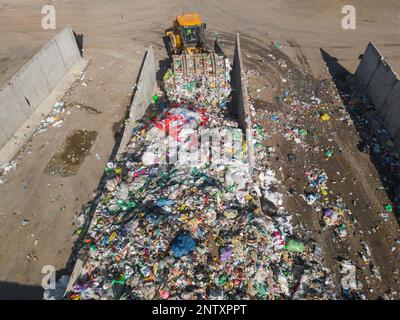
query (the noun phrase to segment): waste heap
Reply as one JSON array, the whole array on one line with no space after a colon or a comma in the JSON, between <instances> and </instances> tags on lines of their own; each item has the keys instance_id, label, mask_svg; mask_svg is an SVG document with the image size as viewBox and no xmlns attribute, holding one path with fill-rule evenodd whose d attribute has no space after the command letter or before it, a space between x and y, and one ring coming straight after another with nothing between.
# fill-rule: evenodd
<instances>
[{"instance_id":1,"label":"waste heap","mask_svg":"<svg viewBox=\"0 0 400 320\"><path fill-rule=\"evenodd\" d=\"M277 180L273 171L261 166L251 169L247 162L246 143L235 119L230 116L226 109L230 93L229 78L230 64L225 62L214 80L195 75L179 76L169 69L164 78L165 97L159 90L153 97L153 103L135 129L123 159L118 162L109 163L106 168L106 183L84 242L80 257L85 262L79 277L65 297L69 299L287 299L291 298L328 299L334 297L329 271L322 267L322 251L314 244L305 244L292 238L291 216L282 208L282 195L275 190ZM212 129L231 133L234 140L240 141L240 150L227 147L219 159L213 156L213 147L191 138L200 135ZM267 154L259 140L262 136L262 130L254 125L256 160L264 165L263 157ZM200 152L177 158L176 153L192 147ZM159 152L169 143L175 143L177 148L164 154ZM269 204L267 212L261 211L260 200L263 196ZM207 161L198 161L201 156Z\"/></svg>"},{"instance_id":2,"label":"waste heap","mask_svg":"<svg viewBox=\"0 0 400 320\"><path fill-rule=\"evenodd\" d=\"M202 53L198 59L187 60L186 66L182 66L182 60L174 60L173 69L169 69L165 74L163 80L166 93L170 101L175 101L179 103L185 100L186 104L209 106L214 106L218 105L224 108L227 106L229 96L231 91L230 80L230 73L231 69L229 60L222 56L212 54ZM197 60L197 64L194 62Z\"/></svg>"}]
</instances>

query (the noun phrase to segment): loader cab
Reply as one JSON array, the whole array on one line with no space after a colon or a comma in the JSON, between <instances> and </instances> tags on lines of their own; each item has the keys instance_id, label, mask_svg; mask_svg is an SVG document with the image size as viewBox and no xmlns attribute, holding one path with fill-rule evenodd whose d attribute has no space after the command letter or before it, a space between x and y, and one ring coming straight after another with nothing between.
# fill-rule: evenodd
<instances>
[{"instance_id":1,"label":"loader cab","mask_svg":"<svg viewBox=\"0 0 400 320\"><path fill-rule=\"evenodd\" d=\"M199 26L190 26L186 27L182 26L180 28L180 33L182 36L183 44L186 45L197 45L199 42L201 38L202 28Z\"/></svg>"},{"instance_id":2,"label":"loader cab","mask_svg":"<svg viewBox=\"0 0 400 320\"><path fill-rule=\"evenodd\" d=\"M174 53L186 52L191 53L196 52L200 52L205 44L204 29L206 29L206 24L202 22L200 15L196 14L185 14L177 16L177 17L173 24L172 31L170 35L171 49L173 49Z\"/></svg>"}]
</instances>

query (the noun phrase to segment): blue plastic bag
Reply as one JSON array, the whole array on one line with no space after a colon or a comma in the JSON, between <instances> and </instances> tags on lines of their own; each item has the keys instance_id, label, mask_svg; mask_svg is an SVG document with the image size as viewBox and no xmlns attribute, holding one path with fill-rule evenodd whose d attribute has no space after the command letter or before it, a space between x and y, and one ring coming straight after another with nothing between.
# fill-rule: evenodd
<instances>
[{"instance_id":1,"label":"blue plastic bag","mask_svg":"<svg viewBox=\"0 0 400 320\"><path fill-rule=\"evenodd\" d=\"M171 249L173 252L175 258L179 258L186 255L190 252L194 250L196 246L196 242L195 241L189 234L183 233L178 235L171 241Z\"/></svg>"}]
</instances>

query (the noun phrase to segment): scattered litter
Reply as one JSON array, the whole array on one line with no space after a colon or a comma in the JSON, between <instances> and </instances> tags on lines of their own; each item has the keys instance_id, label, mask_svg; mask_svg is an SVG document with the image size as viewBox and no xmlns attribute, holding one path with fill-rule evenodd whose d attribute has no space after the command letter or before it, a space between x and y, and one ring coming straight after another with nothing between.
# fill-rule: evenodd
<instances>
[{"instance_id":1,"label":"scattered litter","mask_svg":"<svg viewBox=\"0 0 400 320\"><path fill-rule=\"evenodd\" d=\"M343 274L341 281L342 289L343 290L342 294L345 299L365 299L365 296L361 293L362 288L362 284L356 280L356 266L352 262L347 260L344 260L340 262L341 266L340 273Z\"/></svg>"},{"instance_id":2,"label":"scattered litter","mask_svg":"<svg viewBox=\"0 0 400 320\"><path fill-rule=\"evenodd\" d=\"M54 106L53 109L49 115L45 119L41 121L40 125L36 130L37 133L41 133L47 130L49 126L56 127L60 126L63 122L62 116L61 116L64 111L64 103L59 101L57 101Z\"/></svg>"}]
</instances>

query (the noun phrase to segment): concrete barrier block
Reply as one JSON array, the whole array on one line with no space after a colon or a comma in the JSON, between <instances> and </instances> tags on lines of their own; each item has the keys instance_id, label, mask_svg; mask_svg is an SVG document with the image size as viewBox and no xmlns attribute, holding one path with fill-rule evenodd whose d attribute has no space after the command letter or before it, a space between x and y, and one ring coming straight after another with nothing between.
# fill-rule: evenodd
<instances>
[{"instance_id":1,"label":"concrete barrier block","mask_svg":"<svg viewBox=\"0 0 400 320\"><path fill-rule=\"evenodd\" d=\"M136 88L136 91L132 103L130 107L129 117L129 121L124 130L124 131L117 154L118 159L125 151L132 134L132 130L134 122L142 118L151 102L151 96L153 92L156 81L156 74L154 53L152 47L149 47L145 55L140 72Z\"/></svg>"},{"instance_id":2,"label":"concrete barrier block","mask_svg":"<svg viewBox=\"0 0 400 320\"><path fill-rule=\"evenodd\" d=\"M381 56L379 52L374 45L370 42L356 71L356 76L360 82L363 90L366 90L371 79L381 60Z\"/></svg>"},{"instance_id":3,"label":"concrete barrier block","mask_svg":"<svg viewBox=\"0 0 400 320\"><path fill-rule=\"evenodd\" d=\"M66 69L69 70L72 66L81 56L77 45L76 40L71 27L67 26L56 36L55 40L63 59Z\"/></svg>"},{"instance_id":4,"label":"concrete barrier block","mask_svg":"<svg viewBox=\"0 0 400 320\"><path fill-rule=\"evenodd\" d=\"M6 153L13 154L14 150L8 143L11 137L16 138L17 131L26 130L24 123L32 118L34 113L41 105L54 91L69 72L73 66L82 61L76 41L71 28L67 26L45 46L17 73L13 77L10 82L0 89L0 149L7 149Z\"/></svg>"},{"instance_id":5,"label":"concrete barrier block","mask_svg":"<svg viewBox=\"0 0 400 320\"><path fill-rule=\"evenodd\" d=\"M368 96L378 110L382 108L385 102L388 95L397 81L396 75L393 72L390 67L385 61L381 60L381 61L371 79L368 86L366 91Z\"/></svg>"},{"instance_id":6,"label":"concrete barrier block","mask_svg":"<svg viewBox=\"0 0 400 320\"><path fill-rule=\"evenodd\" d=\"M51 88L55 88L62 79L68 70L65 66L62 56L57 45L55 41L51 42L46 45L37 56L37 58Z\"/></svg>"},{"instance_id":7,"label":"concrete barrier block","mask_svg":"<svg viewBox=\"0 0 400 320\"><path fill-rule=\"evenodd\" d=\"M14 79L7 84L7 85L0 89L0 105L5 104L11 105L13 109L19 111L29 117L31 113L31 109L26 100L19 86Z\"/></svg>"},{"instance_id":8,"label":"concrete barrier block","mask_svg":"<svg viewBox=\"0 0 400 320\"><path fill-rule=\"evenodd\" d=\"M250 113L249 100L247 89L247 83L242 57L241 55L240 38L239 34L236 34L236 40L235 45L233 65L232 72L232 87L233 91L232 102L232 107L230 111L234 114L237 115L239 127L242 129L245 134L246 139L248 148L247 152L248 156L248 162L251 167L253 167L255 162L254 155L253 141L252 130L252 121Z\"/></svg>"},{"instance_id":9,"label":"concrete barrier block","mask_svg":"<svg viewBox=\"0 0 400 320\"><path fill-rule=\"evenodd\" d=\"M234 52L233 70L233 80L232 84L234 92L233 101L233 114L237 115L240 128L246 131L247 127L247 120L249 117L249 105L248 98L247 87L244 69L241 53L240 42L240 38L238 33L236 36L235 53Z\"/></svg>"},{"instance_id":10,"label":"concrete barrier block","mask_svg":"<svg viewBox=\"0 0 400 320\"><path fill-rule=\"evenodd\" d=\"M32 111L31 110L21 93L18 86L14 82L10 82L10 83L1 89L0 90L0 125L6 135L10 138L16 131L29 117Z\"/></svg>"},{"instance_id":11,"label":"concrete barrier block","mask_svg":"<svg viewBox=\"0 0 400 320\"><path fill-rule=\"evenodd\" d=\"M392 137L399 131L400 127L400 82L398 81L392 89L387 98L384 108L386 111L382 118L384 124L387 129L391 133Z\"/></svg>"},{"instance_id":12,"label":"concrete barrier block","mask_svg":"<svg viewBox=\"0 0 400 320\"><path fill-rule=\"evenodd\" d=\"M33 111L37 108L44 99L49 95L53 88L51 88L45 74L42 69L36 56L16 74L14 78L20 89L22 93L27 100L30 107Z\"/></svg>"},{"instance_id":13,"label":"concrete barrier block","mask_svg":"<svg viewBox=\"0 0 400 320\"><path fill-rule=\"evenodd\" d=\"M154 51L152 47L150 47L148 51L149 56L148 61L148 67L150 71L148 74L150 77L150 85L152 91L156 82L156 71L155 62Z\"/></svg>"}]
</instances>

